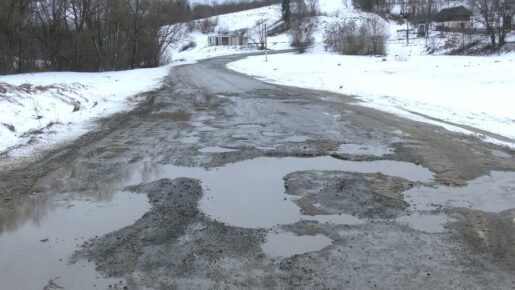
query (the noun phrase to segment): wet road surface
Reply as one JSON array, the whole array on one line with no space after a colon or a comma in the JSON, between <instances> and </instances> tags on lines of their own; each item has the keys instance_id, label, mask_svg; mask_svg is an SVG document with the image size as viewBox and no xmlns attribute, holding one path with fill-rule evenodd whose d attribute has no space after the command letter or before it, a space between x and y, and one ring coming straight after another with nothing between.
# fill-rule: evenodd
<instances>
[{"instance_id":1,"label":"wet road surface","mask_svg":"<svg viewBox=\"0 0 515 290\"><path fill-rule=\"evenodd\" d=\"M145 101L137 109L99 121L99 128L76 141L30 160L4 163L0 176L0 289L133 289L263 288L322 289L350 288L355 289L460 289L511 289L515 287L515 153L509 149L485 143L474 137L449 132L440 127L411 121L361 106L352 97L267 84L226 69L224 65L242 56L229 56L174 68L162 88L145 95Z\"/></svg>"}]
</instances>

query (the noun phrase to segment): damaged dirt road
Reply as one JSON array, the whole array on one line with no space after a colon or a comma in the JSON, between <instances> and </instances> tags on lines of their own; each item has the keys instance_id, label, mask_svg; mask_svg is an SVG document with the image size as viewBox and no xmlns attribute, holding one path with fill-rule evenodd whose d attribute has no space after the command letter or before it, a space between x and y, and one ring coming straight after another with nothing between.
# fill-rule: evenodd
<instances>
[{"instance_id":1,"label":"damaged dirt road","mask_svg":"<svg viewBox=\"0 0 515 290\"><path fill-rule=\"evenodd\" d=\"M515 289L515 151L486 143L474 137L449 132L436 126L415 122L357 105L352 97L267 84L225 69L225 65L241 57L232 55L174 68L161 90L146 94L146 100L137 109L101 121L100 129L34 161L4 163L0 176L0 289L129 289L261 289Z\"/></svg>"}]
</instances>

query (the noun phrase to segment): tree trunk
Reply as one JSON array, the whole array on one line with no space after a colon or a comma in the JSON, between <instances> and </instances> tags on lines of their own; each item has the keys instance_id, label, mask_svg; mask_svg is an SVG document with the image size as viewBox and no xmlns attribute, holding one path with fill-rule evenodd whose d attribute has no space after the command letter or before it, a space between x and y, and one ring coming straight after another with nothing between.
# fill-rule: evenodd
<instances>
[{"instance_id":1,"label":"tree trunk","mask_svg":"<svg viewBox=\"0 0 515 290\"><path fill-rule=\"evenodd\" d=\"M133 41L132 48L131 65L131 69L135 68L136 57L138 44L138 20L139 4L139 0L136 0L135 5L135 11L133 27Z\"/></svg>"}]
</instances>

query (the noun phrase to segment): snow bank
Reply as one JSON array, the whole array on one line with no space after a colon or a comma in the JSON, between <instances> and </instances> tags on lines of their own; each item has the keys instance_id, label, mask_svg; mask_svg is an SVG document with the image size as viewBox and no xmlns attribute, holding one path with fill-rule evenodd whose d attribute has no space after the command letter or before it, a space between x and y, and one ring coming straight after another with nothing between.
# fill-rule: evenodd
<instances>
[{"instance_id":1,"label":"snow bank","mask_svg":"<svg viewBox=\"0 0 515 290\"><path fill-rule=\"evenodd\" d=\"M64 72L25 74L5 76L0 76L0 153L27 143L31 145L18 150L14 154L25 154L38 147L45 144L50 145L59 141L78 137L86 132L92 126L94 118L103 117L130 108L137 103L135 98L128 98L157 87L160 83L162 78L168 74L171 66L150 69L140 69L129 71L98 73L78 73Z\"/></svg>"},{"instance_id":2,"label":"snow bank","mask_svg":"<svg viewBox=\"0 0 515 290\"><path fill-rule=\"evenodd\" d=\"M501 135L515 140L515 77L515 54L492 57L441 56L413 55L401 59L397 56L381 57L345 56L325 53L271 55L268 63L263 62L263 57L252 57L227 65L231 69L258 77L267 82L335 92L344 94L355 95L367 105L384 111L391 112L412 118L428 120L410 112L415 112L453 123L470 126Z\"/></svg>"}]
</instances>

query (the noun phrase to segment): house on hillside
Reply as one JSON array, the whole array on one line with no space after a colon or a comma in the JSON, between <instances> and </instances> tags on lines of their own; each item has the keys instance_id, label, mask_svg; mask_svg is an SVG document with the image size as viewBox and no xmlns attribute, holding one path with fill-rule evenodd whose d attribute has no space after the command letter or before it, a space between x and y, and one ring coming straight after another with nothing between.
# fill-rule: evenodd
<instances>
[{"instance_id":1,"label":"house on hillside","mask_svg":"<svg viewBox=\"0 0 515 290\"><path fill-rule=\"evenodd\" d=\"M232 34L220 34L212 35L208 36L208 46L244 46L248 45L248 37L241 34L234 33Z\"/></svg>"},{"instance_id":2,"label":"house on hillside","mask_svg":"<svg viewBox=\"0 0 515 290\"><path fill-rule=\"evenodd\" d=\"M463 6L454 7L443 9L436 15L434 19L435 25L436 30L441 31L461 31L468 30L472 28L472 12Z\"/></svg>"}]
</instances>

